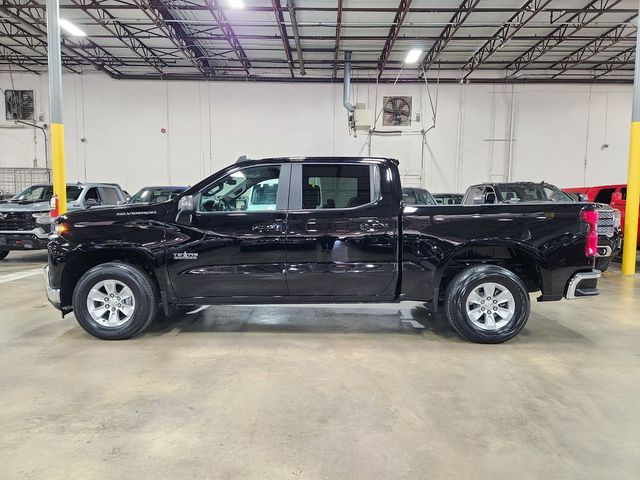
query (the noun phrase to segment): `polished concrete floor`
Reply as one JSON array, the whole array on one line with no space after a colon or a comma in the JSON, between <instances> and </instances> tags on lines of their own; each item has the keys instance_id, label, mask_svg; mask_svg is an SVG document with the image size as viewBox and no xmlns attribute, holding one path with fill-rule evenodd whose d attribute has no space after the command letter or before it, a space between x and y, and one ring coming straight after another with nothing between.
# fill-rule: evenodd
<instances>
[{"instance_id":1,"label":"polished concrete floor","mask_svg":"<svg viewBox=\"0 0 640 480\"><path fill-rule=\"evenodd\" d=\"M212 307L192 315L161 320L149 333L128 342L103 342L86 335L71 315L63 320L45 300L41 277L36 270L46 259L41 253L12 254L0 264L0 479L166 478L239 479L630 479L640 479L640 277L622 278L617 264L601 281L601 297L580 301L536 304L524 333L508 344L489 347L459 341L440 317L431 317L419 304L319 307Z\"/></svg>"}]
</instances>

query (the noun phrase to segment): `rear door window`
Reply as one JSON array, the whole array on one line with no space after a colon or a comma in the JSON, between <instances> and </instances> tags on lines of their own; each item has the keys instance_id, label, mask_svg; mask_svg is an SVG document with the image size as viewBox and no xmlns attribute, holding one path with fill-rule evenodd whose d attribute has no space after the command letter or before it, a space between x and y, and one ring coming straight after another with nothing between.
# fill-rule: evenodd
<instances>
[{"instance_id":1,"label":"rear door window","mask_svg":"<svg viewBox=\"0 0 640 480\"><path fill-rule=\"evenodd\" d=\"M377 167L369 165L345 165L302 165L302 209L341 209L358 207L375 201L379 195L374 184L376 176Z\"/></svg>"}]
</instances>

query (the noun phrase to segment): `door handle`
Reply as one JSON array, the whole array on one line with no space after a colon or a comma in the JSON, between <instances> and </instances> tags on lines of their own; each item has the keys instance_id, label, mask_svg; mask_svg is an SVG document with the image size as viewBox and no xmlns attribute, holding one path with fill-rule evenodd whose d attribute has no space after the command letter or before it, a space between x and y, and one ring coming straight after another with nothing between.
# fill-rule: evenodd
<instances>
[{"instance_id":1,"label":"door handle","mask_svg":"<svg viewBox=\"0 0 640 480\"><path fill-rule=\"evenodd\" d=\"M373 232L386 230L388 227L388 223L384 223L376 220L370 220L360 224L360 230L367 232Z\"/></svg>"},{"instance_id":2,"label":"door handle","mask_svg":"<svg viewBox=\"0 0 640 480\"><path fill-rule=\"evenodd\" d=\"M317 221L314 219L310 219L306 221L305 227L306 231L311 233L316 232L318 231L317 227L318 225Z\"/></svg>"}]
</instances>

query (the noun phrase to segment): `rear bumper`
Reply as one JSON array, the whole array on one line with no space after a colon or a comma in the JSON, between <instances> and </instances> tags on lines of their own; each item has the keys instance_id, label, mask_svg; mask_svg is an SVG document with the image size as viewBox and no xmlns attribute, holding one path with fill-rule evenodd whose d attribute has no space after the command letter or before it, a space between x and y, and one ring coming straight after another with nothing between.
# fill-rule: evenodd
<instances>
[{"instance_id":1,"label":"rear bumper","mask_svg":"<svg viewBox=\"0 0 640 480\"><path fill-rule=\"evenodd\" d=\"M595 296L599 294L597 286L598 279L601 277L601 272L595 269L588 272L579 272L573 275L573 276L568 283L565 298L569 300L585 297Z\"/></svg>"},{"instance_id":2,"label":"rear bumper","mask_svg":"<svg viewBox=\"0 0 640 480\"><path fill-rule=\"evenodd\" d=\"M53 306L59 310L61 310L60 289L58 289L51 287L49 279L49 267L48 265L43 268L44 281L45 285L45 290L49 301Z\"/></svg>"}]
</instances>

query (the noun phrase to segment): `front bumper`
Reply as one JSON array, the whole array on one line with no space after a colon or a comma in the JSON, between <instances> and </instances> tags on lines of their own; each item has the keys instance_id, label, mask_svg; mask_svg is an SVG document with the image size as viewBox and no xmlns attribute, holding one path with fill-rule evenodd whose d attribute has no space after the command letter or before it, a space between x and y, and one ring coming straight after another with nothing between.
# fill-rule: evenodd
<instances>
[{"instance_id":1,"label":"front bumper","mask_svg":"<svg viewBox=\"0 0 640 480\"><path fill-rule=\"evenodd\" d=\"M568 283L565 298L569 300L574 299L599 295L599 291L597 285L598 280L601 276L601 272L595 269L588 272L579 272L573 275L573 276Z\"/></svg>"},{"instance_id":2,"label":"front bumper","mask_svg":"<svg viewBox=\"0 0 640 480\"><path fill-rule=\"evenodd\" d=\"M49 267L48 265L43 268L43 272L45 285L45 290L49 301L53 306L59 310L61 310L60 289L58 289L51 287L49 279Z\"/></svg>"},{"instance_id":3,"label":"front bumper","mask_svg":"<svg viewBox=\"0 0 640 480\"><path fill-rule=\"evenodd\" d=\"M49 234L38 228L27 231L4 231L0 232L0 250L35 250L46 249L48 241Z\"/></svg>"}]
</instances>

